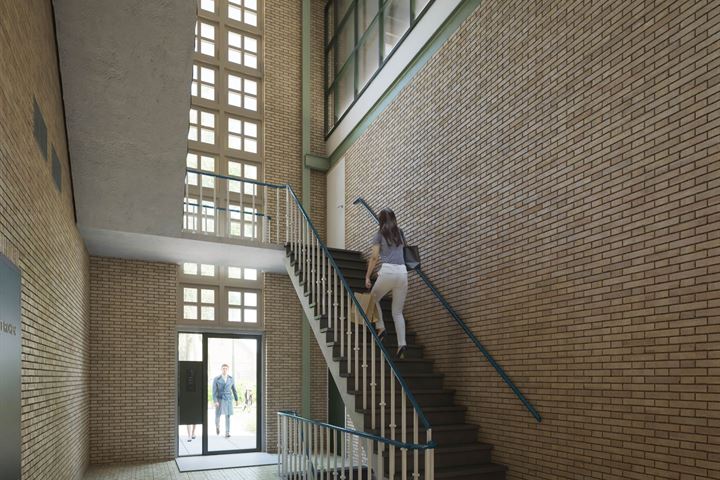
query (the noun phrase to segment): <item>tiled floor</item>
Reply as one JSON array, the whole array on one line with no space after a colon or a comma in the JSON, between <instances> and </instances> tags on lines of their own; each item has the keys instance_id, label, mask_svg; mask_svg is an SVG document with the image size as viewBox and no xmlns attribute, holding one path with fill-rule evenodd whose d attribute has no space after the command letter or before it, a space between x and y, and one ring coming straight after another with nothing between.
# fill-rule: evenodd
<instances>
[{"instance_id":1,"label":"tiled floor","mask_svg":"<svg viewBox=\"0 0 720 480\"><path fill-rule=\"evenodd\" d=\"M198 472L180 473L174 461L139 465L103 466L90 467L83 480L277 480L277 466L252 467Z\"/></svg>"}]
</instances>

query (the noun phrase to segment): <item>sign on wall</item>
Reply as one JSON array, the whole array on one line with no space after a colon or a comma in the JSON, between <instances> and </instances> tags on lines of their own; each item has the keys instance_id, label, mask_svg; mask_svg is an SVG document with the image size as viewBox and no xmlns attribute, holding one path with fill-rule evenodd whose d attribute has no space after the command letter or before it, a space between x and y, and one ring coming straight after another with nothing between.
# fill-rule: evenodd
<instances>
[{"instance_id":1,"label":"sign on wall","mask_svg":"<svg viewBox=\"0 0 720 480\"><path fill-rule=\"evenodd\" d=\"M2 434L0 434L0 465L2 469L2 478L10 480L20 480L21 474L20 424L21 408L21 398L20 394L21 380L21 358L20 271L4 256L0 254L0 407L0 425L2 425Z\"/></svg>"}]
</instances>

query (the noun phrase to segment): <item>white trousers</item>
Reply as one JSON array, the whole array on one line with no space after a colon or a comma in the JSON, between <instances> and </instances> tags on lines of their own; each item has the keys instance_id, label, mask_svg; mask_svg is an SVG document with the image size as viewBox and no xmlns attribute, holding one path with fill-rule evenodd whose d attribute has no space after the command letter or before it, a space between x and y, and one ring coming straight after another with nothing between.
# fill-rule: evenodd
<instances>
[{"instance_id":1,"label":"white trousers","mask_svg":"<svg viewBox=\"0 0 720 480\"><path fill-rule=\"evenodd\" d=\"M377 305L377 310L378 320L375 328L381 329L385 328L382 316L382 310L380 305L380 301L388 292L392 291L392 315L398 338L398 346L406 346L405 321L402 312L406 298L408 285L407 270L405 265L383 264L380 269L377 279L371 290L371 294Z\"/></svg>"}]
</instances>

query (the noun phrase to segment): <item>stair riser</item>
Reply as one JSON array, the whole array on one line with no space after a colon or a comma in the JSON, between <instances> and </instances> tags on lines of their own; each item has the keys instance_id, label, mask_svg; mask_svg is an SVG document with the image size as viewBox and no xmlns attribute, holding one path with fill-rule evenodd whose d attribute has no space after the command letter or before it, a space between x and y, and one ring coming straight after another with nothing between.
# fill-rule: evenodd
<instances>
[{"instance_id":1,"label":"stair riser","mask_svg":"<svg viewBox=\"0 0 720 480\"><path fill-rule=\"evenodd\" d=\"M383 317L384 322L387 333L387 335L396 335L396 328L391 315L388 315ZM316 321L320 321L320 327L323 329L329 328L328 319L327 315L316 311L315 313ZM342 317L338 311L337 316L335 312L332 312L333 324L337 318L347 319L347 316L342 315ZM314 310L319 310L318 306ZM354 322L353 324L353 332L354 330ZM365 326L364 321L362 326ZM408 333L406 330L406 336Z\"/></svg>"},{"instance_id":2,"label":"stair riser","mask_svg":"<svg viewBox=\"0 0 720 480\"><path fill-rule=\"evenodd\" d=\"M465 425L465 409L454 409L454 396L452 391L442 392L443 376L434 376L433 362L395 362L396 366L433 427L433 439L439 446L434 455L436 480L505 480L505 472L490 464L491 450L489 446L477 443L477 429ZM362 383L362 367L355 369L354 355L343 361L339 353L347 353L347 344L341 352L339 341L341 334L346 340L355 336L355 324L350 324L352 329L351 336L339 331L337 337L329 326L327 316L328 312L346 317L351 309L345 296L344 308L334 308L332 299L328 302L327 288L333 287L332 283L318 284L317 277L309 275L306 282L303 269L309 266L299 255L298 260L289 269L301 282L301 288L315 315L311 320L319 323L312 325L316 333L324 334L338 370L355 402L353 415L364 420L366 431L371 429L371 415L366 406L373 404L377 406L374 425L379 426L381 414L379 405L381 385L376 385L374 397L368 390L366 397L368 402L363 411L362 394L355 392L355 375L360 374L359 379ZM357 252L346 252L332 250L331 254L343 274L349 288L356 292L367 292L365 285L366 260ZM375 364L366 368L365 382L369 381L370 371L374 366L377 381L381 383L385 393L383 400L386 404L382 410L386 426L385 435L390 436L390 385L395 381L389 368L385 366L385 376L380 378L380 365L384 361L374 345L370 343L361 354L365 353L366 362L371 362L371 352L375 352ZM383 344L393 358L397 347L397 335L391 312L391 298L387 297L380 301L387 331ZM417 336L409 331L407 335L407 342L411 348L406 352L405 359L423 359L423 349L416 345ZM412 439L413 410L406 399L406 438ZM396 436L400 438L401 412L399 408L395 410ZM401 388L395 383L395 396L393 404L398 408L402 397ZM357 325L358 333L370 342L374 341L365 329L365 325ZM413 456L411 452L407 455L408 477L412 475ZM395 469L399 476L401 468L399 448L396 452ZM419 478L423 479L425 455L421 451L419 460L421 473ZM389 450L383 453L386 476L389 466ZM450 411L428 412L430 407L448 408ZM425 431L419 430L419 442L426 442ZM352 375L347 374L348 360L354 371ZM322 259L319 254L313 260Z\"/></svg>"},{"instance_id":3,"label":"stair riser","mask_svg":"<svg viewBox=\"0 0 720 480\"><path fill-rule=\"evenodd\" d=\"M388 333L383 341L383 345L398 345L397 340L397 336L393 334ZM406 333L406 341L408 345L415 345L416 337L417 335L414 333ZM334 333L332 329L328 329L325 333L326 335L326 341L330 343L334 342ZM339 336L341 332L338 332L338 342L340 341ZM370 335L368 335L367 341L370 342ZM346 331L341 333L347 337ZM352 333L354 336L354 327ZM391 353L395 353L395 351L391 351ZM345 345L346 350L348 345ZM359 333L361 331L358 329Z\"/></svg>"},{"instance_id":4,"label":"stair riser","mask_svg":"<svg viewBox=\"0 0 720 480\"><path fill-rule=\"evenodd\" d=\"M465 451L459 452L436 452L434 456L434 462L436 467L457 467L479 465L487 464L491 462L491 450L478 448L477 450L470 452ZM401 464L397 465L401 458L397 448L395 453L396 461L396 472L401 471ZM420 470L424 470L424 452L419 452L419 460ZM389 467L389 453L387 450L383 455L386 468ZM409 468L412 468L413 462L413 454L408 451L408 462Z\"/></svg>"},{"instance_id":5,"label":"stair riser","mask_svg":"<svg viewBox=\"0 0 720 480\"><path fill-rule=\"evenodd\" d=\"M332 256L340 269L350 267L350 269L357 268L367 268L367 264L364 258L360 255L332 253ZM315 256L312 250L308 256L303 252L299 252L298 257L302 259L305 259L309 257L313 260ZM296 260L296 255L286 252L286 255L288 255L294 264ZM320 259L326 258L324 254L321 254Z\"/></svg>"},{"instance_id":6,"label":"stair riser","mask_svg":"<svg viewBox=\"0 0 720 480\"><path fill-rule=\"evenodd\" d=\"M408 347L405 352L405 359L421 359L423 352L422 348L416 347ZM397 350L398 346L397 344L389 344L386 339L383 343L386 349L393 355ZM340 348L339 344L335 344L337 345L333 345L333 357L338 361L340 357ZM366 356L369 358L371 354L370 351L370 346L366 350ZM362 355L362 351L360 351L358 355ZM377 355L377 349L376 352Z\"/></svg>"},{"instance_id":7,"label":"stair riser","mask_svg":"<svg viewBox=\"0 0 720 480\"><path fill-rule=\"evenodd\" d=\"M455 412L441 412L437 413L431 412L424 412L429 423L433 426L456 424L461 424L465 422L465 414L462 410ZM413 421L413 416L410 408L406 409L406 424L411 425ZM371 413L366 413L364 417L366 425L371 425ZM396 424L400 425L401 419L401 412L397 410L395 420ZM386 409L386 419L390 419L390 414L389 409ZM379 413L376 410L376 417Z\"/></svg>"},{"instance_id":8,"label":"stair riser","mask_svg":"<svg viewBox=\"0 0 720 480\"><path fill-rule=\"evenodd\" d=\"M406 363L395 359L393 355L391 358L401 375L408 374L430 374L434 373L431 363L414 363L416 362ZM375 366L375 375L380 377L381 367L381 363L386 361L380 358L380 352L376 351ZM340 370L342 374L347 374L347 362L344 360L340 360ZM371 359L367 358L366 377L370 377L372 369ZM362 375L363 366L362 368L363 361L361 352L359 352L359 371ZM385 367L385 375L389 377L391 371L389 366L386 362ZM354 359L351 359L351 365L354 370L355 367Z\"/></svg>"},{"instance_id":9,"label":"stair riser","mask_svg":"<svg viewBox=\"0 0 720 480\"><path fill-rule=\"evenodd\" d=\"M477 441L477 434L476 430L460 430L458 431L443 431L433 432L432 439L439 445L444 447L448 446L472 443ZM412 441L413 435L412 423L408 423L406 431L406 437L408 441ZM426 443L426 436L422 428L418 435L419 443ZM402 439L400 427L396 428L395 439ZM388 425L385 431L385 437L390 438L390 430ZM371 433L379 435L378 430L373 430Z\"/></svg>"},{"instance_id":10,"label":"stair riser","mask_svg":"<svg viewBox=\"0 0 720 480\"><path fill-rule=\"evenodd\" d=\"M431 390L438 390L442 389L443 383L442 381L435 378L430 378L428 379L420 377L405 377L404 379L411 391L418 389ZM385 392L386 398L389 404L390 392L390 382L388 378L385 383ZM349 384L354 388L354 377L351 377ZM396 382L395 386L396 391L400 389L400 385ZM376 385L376 390L378 393L380 389L380 385ZM360 379L360 386L362 386L362 376ZM353 390L349 389L350 394ZM370 380L368 376L368 384Z\"/></svg>"},{"instance_id":11,"label":"stair riser","mask_svg":"<svg viewBox=\"0 0 720 480\"><path fill-rule=\"evenodd\" d=\"M424 407L443 406L453 406L453 393L414 393L414 397L422 409ZM356 404L362 408L362 394L355 394ZM399 391L396 391L396 405L400 405L400 395ZM379 394L376 394L375 403L377 406L380 402ZM409 400L407 402L407 409L411 408ZM368 402L373 400L368 398ZM389 402L388 398L385 400Z\"/></svg>"}]
</instances>

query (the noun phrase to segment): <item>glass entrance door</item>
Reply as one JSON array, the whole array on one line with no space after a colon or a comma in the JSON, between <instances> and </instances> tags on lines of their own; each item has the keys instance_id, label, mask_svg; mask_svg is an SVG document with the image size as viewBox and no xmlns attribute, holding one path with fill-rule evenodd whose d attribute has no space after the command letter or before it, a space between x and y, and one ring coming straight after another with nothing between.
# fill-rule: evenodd
<instances>
[{"instance_id":1,"label":"glass entrance door","mask_svg":"<svg viewBox=\"0 0 720 480\"><path fill-rule=\"evenodd\" d=\"M259 451L261 444L261 411L260 404L261 382L261 361L260 338L252 336L227 335L204 333L179 333L178 341L178 456Z\"/></svg>"},{"instance_id":2,"label":"glass entrance door","mask_svg":"<svg viewBox=\"0 0 720 480\"><path fill-rule=\"evenodd\" d=\"M250 337L224 336L210 336L206 337L208 391L206 420L205 424L207 433L207 453L247 451L255 451L259 449L260 441L260 409L258 408L260 387L259 375L260 353L258 339Z\"/></svg>"}]
</instances>

